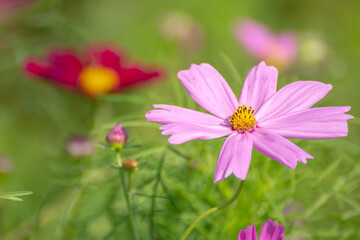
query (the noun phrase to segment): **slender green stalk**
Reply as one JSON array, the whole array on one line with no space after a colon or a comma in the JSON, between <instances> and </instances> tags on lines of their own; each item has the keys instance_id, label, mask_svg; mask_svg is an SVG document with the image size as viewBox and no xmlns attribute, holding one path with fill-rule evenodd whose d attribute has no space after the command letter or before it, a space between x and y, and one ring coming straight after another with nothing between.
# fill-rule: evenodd
<instances>
[{"instance_id":1,"label":"slender green stalk","mask_svg":"<svg viewBox=\"0 0 360 240\"><path fill-rule=\"evenodd\" d=\"M128 192L130 192L131 188L131 174L133 173L129 172L128 173Z\"/></svg>"},{"instance_id":2,"label":"slender green stalk","mask_svg":"<svg viewBox=\"0 0 360 240\"><path fill-rule=\"evenodd\" d=\"M119 168L122 168L122 163L120 153L118 150L114 153L116 153L117 163Z\"/></svg>"},{"instance_id":3,"label":"slender green stalk","mask_svg":"<svg viewBox=\"0 0 360 240\"><path fill-rule=\"evenodd\" d=\"M79 183L74 189L68 201L59 223L55 231L54 240L58 240L61 239L62 234L66 225L67 220L70 212L71 212L76 201L78 201L81 196L80 194L86 186L88 182L92 177L94 173L90 169L86 169L82 174Z\"/></svg>"},{"instance_id":4,"label":"slender green stalk","mask_svg":"<svg viewBox=\"0 0 360 240\"><path fill-rule=\"evenodd\" d=\"M228 206L234 202L237 198L242 190L244 183L244 181L241 181L239 186L236 192L230 200L216 207L210 209L205 212L196 219L188 228L181 238L181 240L185 240L186 238L191 232L194 229L195 225L205 217L210 214L215 212Z\"/></svg>"},{"instance_id":5,"label":"slender green stalk","mask_svg":"<svg viewBox=\"0 0 360 240\"><path fill-rule=\"evenodd\" d=\"M60 220L60 222L56 229L54 239L57 240L61 239L62 234L65 227L68 216L71 209L75 201L75 200L82 188L82 185L78 185L73 191L67 204L63 214Z\"/></svg>"},{"instance_id":6,"label":"slender green stalk","mask_svg":"<svg viewBox=\"0 0 360 240\"><path fill-rule=\"evenodd\" d=\"M133 236L135 240L139 240L138 232L137 231L134 217L132 211L130 197L130 195L125 182L124 171L122 167L120 154L119 151L116 151L116 155L117 159L120 179L123 191L126 204L126 205L128 209L129 216L131 228L132 228Z\"/></svg>"},{"instance_id":7,"label":"slender green stalk","mask_svg":"<svg viewBox=\"0 0 360 240\"><path fill-rule=\"evenodd\" d=\"M160 182L161 183L162 182L161 177L161 172L164 164L165 158L165 153L164 151L160 160L156 174L155 180L151 197L150 212L149 218L150 222L150 233L151 239L157 239L156 236L155 226L154 219L155 208L157 191Z\"/></svg>"}]
</instances>

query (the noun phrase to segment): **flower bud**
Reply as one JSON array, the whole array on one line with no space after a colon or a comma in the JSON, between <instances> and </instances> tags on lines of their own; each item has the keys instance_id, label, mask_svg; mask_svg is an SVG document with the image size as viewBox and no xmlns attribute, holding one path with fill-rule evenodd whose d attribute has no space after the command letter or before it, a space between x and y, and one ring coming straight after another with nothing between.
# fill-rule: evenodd
<instances>
[{"instance_id":1,"label":"flower bud","mask_svg":"<svg viewBox=\"0 0 360 240\"><path fill-rule=\"evenodd\" d=\"M83 136L74 136L70 138L69 138L66 145L66 150L68 154L74 157L78 158L85 157L90 155L95 151L95 147L91 139L87 137Z\"/></svg>"},{"instance_id":2,"label":"flower bud","mask_svg":"<svg viewBox=\"0 0 360 240\"><path fill-rule=\"evenodd\" d=\"M106 140L109 146L114 149L122 149L125 145L127 141L128 137L128 132L119 124L117 124L108 134L106 138Z\"/></svg>"},{"instance_id":3,"label":"flower bud","mask_svg":"<svg viewBox=\"0 0 360 240\"><path fill-rule=\"evenodd\" d=\"M130 159L126 159L125 161L124 159L122 166L125 171L132 172L136 171L138 167L138 162L136 160Z\"/></svg>"}]
</instances>

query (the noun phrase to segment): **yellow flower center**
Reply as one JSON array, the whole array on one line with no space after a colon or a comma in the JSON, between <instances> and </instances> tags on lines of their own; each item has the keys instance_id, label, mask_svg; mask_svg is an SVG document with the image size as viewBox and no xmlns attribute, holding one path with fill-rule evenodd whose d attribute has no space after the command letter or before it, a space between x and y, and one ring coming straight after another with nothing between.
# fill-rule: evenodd
<instances>
[{"instance_id":1,"label":"yellow flower center","mask_svg":"<svg viewBox=\"0 0 360 240\"><path fill-rule=\"evenodd\" d=\"M118 74L113 70L109 68L98 66L93 66L84 68L79 77L79 82L80 86L84 92L90 95L99 95L107 93L114 89L118 83Z\"/></svg>"},{"instance_id":2,"label":"yellow flower center","mask_svg":"<svg viewBox=\"0 0 360 240\"><path fill-rule=\"evenodd\" d=\"M237 109L233 112L229 121L231 124L233 129L239 131L249 131L253 129L256 126L257 122L254 116L254 109L250 105L248 109L247 106L243 104L244 105L239 105Z\"/></svg>"}]
</instances>

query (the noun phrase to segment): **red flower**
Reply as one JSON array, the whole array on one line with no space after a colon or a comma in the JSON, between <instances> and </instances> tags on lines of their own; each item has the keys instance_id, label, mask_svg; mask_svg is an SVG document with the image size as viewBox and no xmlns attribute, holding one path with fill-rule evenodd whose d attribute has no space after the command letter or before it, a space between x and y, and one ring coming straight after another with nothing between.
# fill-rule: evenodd
<instances>
[{"instance_id":1,"label":"red flower","mask_svg":"<svg viewBox=\"0 0 360 240\"><path fill-rule=\"evenodd\" d=\"M92 96L121 91L134 84L147 81L153 78L160 76L160 72L158 69L143 67L139 64L128 66L124 57L120 52L111 47L90 47L83 55L82 60L72 49L63 49L51 50L45 60L29 59L25 61L24 66L26 72L46 79L67 89L81 92Z\"/></svg>"}]
</instances>

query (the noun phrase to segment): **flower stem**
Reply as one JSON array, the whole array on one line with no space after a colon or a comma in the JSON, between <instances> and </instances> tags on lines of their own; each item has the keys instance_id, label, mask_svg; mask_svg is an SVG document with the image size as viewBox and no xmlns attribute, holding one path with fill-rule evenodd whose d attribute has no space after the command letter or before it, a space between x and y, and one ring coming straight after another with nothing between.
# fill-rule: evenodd
<instances>
[{"instance_id":1,"label":"flower stem","mask_svg":"<svg viewBox=\"0 0 360 240\"><path fill-rule=\"evenodd\" d=\"M116 157L118 166L120 168L122 168L122 163L120 153L118 150L114 153L116 153Z\"/></svg>"},{"instance_id":2,"label":"flower stem","mask_svg":"<svg viewBox=\"0 0 360 240\"><path fill-rule=\"evenodd\" d=\"M226 207L233 203L237 198L242 190L244 183L244 181L241 181L239 186L236 192L230 200L216 207L210 209L205 212L196 219L188 228L181 238L181 240L185 240L186 238L191 232L194 229L195 225L205 217L210 214Z\"/></svg>"},{"instance_id":3,"label":"flower stem","mask_svg":"<svg viewBox=\"0 0 360 240\"><path fill-rule=\"evenodd\" d=\"M128 172L128 192L130 192L131 188L131 172Z\"/></svg>"},{"instance_id":4,"label":"flower stem","mask_svg":"<svg viewBox=\"0 0 360 240\"><path fill-rule=\"evenodd\" d=\"M60 222L56 229L54 239L57 240L61 239L62 234L64 230L68 216L74 204L75 200L77 197L82 188L82 185L76 186L72 193L68 202L67 203L66 207L62 216L60 220Z\"/></svg>"},{"instance_id":5,"label":"flower stem","mask_svg":"<svg viewBox=\"0 0 360 240\"><path fill-rule=\"evenodd\" d=\"M135 240L139 240L138 232L137 231L135 221L132 210L131 206L130 195L127 187L125 182L124 171L122 167L120 154L119 151L116 151L116 155L118 163L119 173L121 183L123 190L124 195L126 204L128 209L129 216L131 228L132 228L133 236Z\"/></svg>"}]
</instances>

